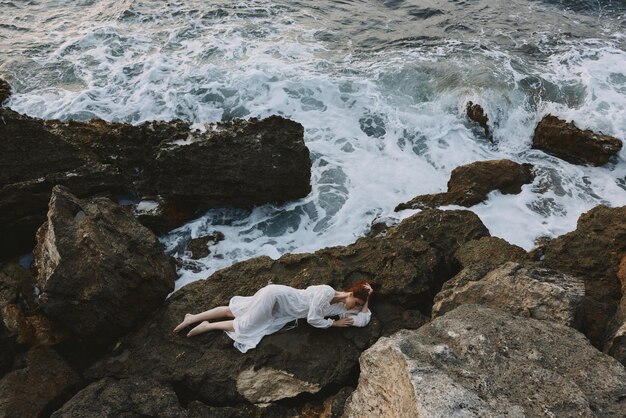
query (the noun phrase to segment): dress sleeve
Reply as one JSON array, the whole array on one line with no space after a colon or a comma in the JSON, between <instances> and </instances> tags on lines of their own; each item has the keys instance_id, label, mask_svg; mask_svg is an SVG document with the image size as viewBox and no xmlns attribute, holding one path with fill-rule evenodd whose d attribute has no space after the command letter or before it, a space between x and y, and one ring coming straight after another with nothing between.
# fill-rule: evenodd
<instances>
[{"instance_id":1,"label":"dress sleeve","mask_svg":"<svg viewBox=\"0 0 626 418\"><path fill-rule=\"evenodd\" d=\"M316 290L311 302L307 316L307 322L311 325L318 328L327 328L331 326L334 320L330 319L325 319L324 317L334 294L334 290L329 286L323 286Z\"/></svg>"},{"instance_id":2,"label":"dress sleeve","mask_svg":"<svg viewBox=\"0 0 626 418\"><path fill-rule=\"evenodd\" d=\"M371 316L371 312L368 308L368 312L361 312L347 311L339 316L343 317L350 316L353 320L352 326L361 327L365 327L370 322Z\"/></svg>"}]
</instances>

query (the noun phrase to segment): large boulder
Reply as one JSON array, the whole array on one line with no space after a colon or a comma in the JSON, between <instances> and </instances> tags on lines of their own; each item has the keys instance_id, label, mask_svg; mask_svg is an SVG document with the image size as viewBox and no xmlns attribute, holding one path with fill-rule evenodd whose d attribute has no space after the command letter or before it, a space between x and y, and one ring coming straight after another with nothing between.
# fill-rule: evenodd
<instances>
[{"instance_id":1,"label":"large boulder","mask_svg":"<svg viewBox=\"0 0 626 418\"><path fill-rule=\"evenodd\" d=\"M80 382L80 377L54 350L44 347L40 347L27 352L18 360L15 368L0 380L0 416L8 418L47 416L62 404L77 389Z\"/></svg>"},{"instance_id":2,"label":"large boulder","mask_svg":"<svg viewBox=\"0 0 626 418\"><path fill-rule=\"evenodd\" d=\"M508 262L481 277L468 272L469 267L447 282L435 299L432 312L433 318L443 315L461 305L468 304L477 304L507 311L519 316L552 321L563 325L577 327L577 313L584 295L584 282L580 279L552 270L512 262Z\"/></svg>"},{"instance_id":3,"label":"large boulder","mask_svg":"<svg viewBox=\"0 0 626 418\"><path fill-rule=\"evenodd\" d=\"M622 141L616 138L589 130L581 130L572 122L568 122L551 115L546 115L539 123L535 129L532 146L533 148L542 150L549 154L553 155L574 164L587 164L598 166L606 164L612 156L616 155L622 149Z\"/></svg>"},{"instance_id":4,"label":"large boulder","mask_svg":"<svg viewBox=\"0 0 626 418\"><path fill-rule=\"evenodd\" d=\"M217 272L206 280L191 283L172 295L163 310L139 330L124 338L118 353L103 360L92 367L87 374L94 381L113 374L117 377L143 376L174 385L208 404L248 404L276 403L287 399L307 397L322 398L341 387L356 383L359 355L387 330L400 326L416 328L424 322L418 311L430 312L433 294L459 269L445 263L452 260L454 251L465 241L486 236L488 232L476 215L468 211L427 210L408 218L381 237L361 239L351 246L324 249L312 254L285 255L278 260L262 257L242 262ZM297 328L265 337L255 349L242 354L235 349L231 340L223 333L207 333L191 339L171 333L187 312L197 312L226 304L233 295L251 295L269 283L284 284L299 288L324 283L338 289L347 288L354 280L374 281L378 298L384 302L383 315L379 315L376 300L372 300L373 319L366 328L328 329L322 330L311 327L301 320Z\"/></svg>"},{"instance_id":5,"label":"large boulder","mask_svg":"<svg viewBox=\"0 0 626 418\"><path fill-rule=\"evenodd\" d=\"M53 189L47 220L37 233L38 242L34 252L38 286L40 290L39 303L46 313L59 321L86 340L107 341L130 329L160 305L173 288L176 275L174 264L164 251L156 236L136 220L128 211L106 198L78 199L62 186L57 186Z\"/></svg>"},{"instance_id":6,"label":"large boulder","mask_svg":"<svg viewBox=\"0 0 626 418\"><path fill-rule=\"evenodd\" d=\"M388 338L383 338L360 356L361 373L358 386L346 405L344 417L416 416L542 416L565 417L573 416L608 417L626 416L626 405L623 401L626 390L626 371L620 363L596 350L583 335L571 328L550 322L518 317L507 313L476 305L463 305L415 331L402 331Z\"/></svg>"},{"instance_id":7,"label":"large boulder","mask_svg":"<svg viewBox=\"0 0 626 418\"><path fill-rule=\"evenodd\" d=\"M529 258L528 254L523 248L509 243L500 237L483 237L477 240L468 241L459 246L458 250L454 254L455 258L463 268L480 264L489 268L494 268L508 261L523 262Z\"/></svg>"},{"instance_id":8,"label":"large boulder","mask_svg":"<svg viewBox=\"0 0 626 418\"><path fill-rule=\"evenodd\" d=\"M52 188L57 184L67 186L80 197L104 195L131 197L146 200L137 207L154 206L153 210L139 213L147 226L160 233L178 226L210 207L219 206L249 207L270 202L281 202L306 196L310 191L310 158L303 137L303 128L300 124L278 116L262 119L238 120L210 125L205 132L190 129L190 125L181 121L161 122L146 122L138 126L94 120L87 122L61 122L57 120L46 121L21 115L7 108L0 108L0 167L0 258L32 250L34 233L44 220Z\"/></svg>"},{"instance_id":9,"label":"large boulder","mask_svg":"<svg viewBox=\"0 0 626 418\"><path fill-rule=\"evenodd\" d=\"M448 191L443 193L424 195L417 196L408 202L398 205L395 210L431 208L448 205L458 205L468 207L475 205L485 200L490 192L498 190L504 194L516 194L521 192L521 187L533 181L532 165L526 163L519 164L509 160L490 160L475 162L455 168L452 172L448 185Z\"/></svg>"},{"instance_id":10,"label":"large boulder","mask_svg":"<svg viewBox=\"0 0 626 418\"><path fill-rule=\"evenodd\" d=\"M598 348L605 347L605 341L607 326L615 314L621 298L620 284L617 274L621 260L626 252L626 206L615 208L599 206L580 216L576 230L551 240L544 249L543 265L582 278L585 283L585 296L580 310L581 322L581 330Z\"/></svg>"}]
</instances>

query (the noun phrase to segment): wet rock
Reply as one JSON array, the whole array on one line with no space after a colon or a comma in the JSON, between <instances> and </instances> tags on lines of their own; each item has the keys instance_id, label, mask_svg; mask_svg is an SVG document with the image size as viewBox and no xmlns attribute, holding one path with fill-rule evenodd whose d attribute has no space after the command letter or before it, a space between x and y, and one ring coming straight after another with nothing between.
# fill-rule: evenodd
<instances>
[{"instance_id":1,"label":"wet rock","mask_svg":"<svg viewBox=\"0 0 626 418\"><path fill-rule=\"evenodd\" d=\"M480 161L457 167L452 171L448 186L448 191L443 193L424 195L418 196L408 202L398 205L395 210L431 208L448 205L457 205L470 207L485 200L490 192L497 190L504 194L517 194L521 192L521 186L533 182L532 164L519 164L509 160L491 160L489 161Z\"/></svg>"},{"instance_id":2,"label":"wet rock","mask_svg":"<svg viewBox=\"0 0 626 418\"><path fill-rule=\"evenodd\" d=\"M576 230L551 240L546 246L542 265L582 278L585 283L585 295L580 312L582 324L580 329L596 347L603 348L607 325L615 314L621 298L620 284L617 275L621 260L626 250L626 206L611 208L600 205L579 217Z\"/></svg>"},{"instance_id":3,"label":"wet rock","mask_svg":"<svg viewBox=\"0 0 626 418\"><path fill-rule=\"evenodd\" d=\"M615 315L609 324L607 332L608 337L604 347L604 352L615 358L623 364L626 365L626 255L624 255L617 273L617 278L620 280L622 297Z\"/></svg>"},{"instance_id":4,"label":"wet rock","mask_svg":"<svg viewBox=\"0 0 626 418\"><path fill-rule=\"evenodd\" d=\"M460 246L455 253L455 257L462 267L466 267L481 264L494 268L508 261L523 262L528 258L526 251L520 247L509 243L502 238L494 237L484 237L477 240L469 241Z\"/></svg>"},{"instance_id":5,"label":"wet rock","mask_svg":"<svg viewBox=\"0 0 626 418\"><path fill-rule=\"evenodd\" d=\"M218 231L214 231L213 233L206 236L191 239L187 246L187 250L191 252L191 259L199 259L207 257L211 252L208 245L215 245L219 242L225 239L224 234Z\"/></svg>"},{"instance_id":6,"label":"wet rock","mask_svg":"<svg viewBox=\"0 0 626 418\"><path fill-rule=\"evenodd\" d=\"M536 128L534 134L532 148L540 150L574 164L601 166L607 163L612 156L617 154L622 147L622 141L616 138L589 130L581 130L572 122L567 122L551 115L546 115L540 122Z\"/></svg>"},{"instance_id":7,"label":"wet rock","mask_svg":"<svg viewBox=\"0 0 626 418\"><path fill-rule=\"evenodd\" d=\"M4 80L0 78L0 106L10 97L12 93L10 85Z\"/></svg>"},{"instance_id":8,"label":"wet rock","mask_svg":"<svg viewBox=\"0 0 626 418\"><path fill-rule=\"evenodd\" d=\"M518 317L510 314L476 305L463 305L415 331L402 331L388 338L383 338L363 354L360 361L361 373L358 386L348 401L345 411L345 417L412 416L600 416L606 417L625 416L626 369L614 359L596 350L583 335L571 328L550 322Z\"/></svg>"},{"instance_id":9,"label":"wet rock","mask_svg":"<svg viewBox=\"0 0 626 418\"><path fill-rule=\"evenodd\" d=\"M49 348L41 347L27 352L17 362L15 369L0 379L0 416L7 417L29 417L46 416L70 396L80 382L80 378L55 351Z\"/></svg>"},{"instance_id":10,"label":"wet rock","mask_svg":"<svg viewBox=\"0 0 626 418\"><path fill-rule=\"evenodd\" d=\"M0 108L0 135L3 139L0 146L0 259L32 250L34 233L44 220L52 187L58 184L68 187L79 197L107 195L116 196L134 196L141 200L152 200L158 202L159 210L141 214L142 221L158 233L174 228L211 207L224 206L249 207L270 202L281 202L306 196L310 190L310 158L303 139L303 127L298 123L276 116L263 119L238 120L210 125L206 132L192 131L189 125L181 121L161 122L147 122L137 126L95 120L88 122L74 122L46 121L21 115L6 108Z\"/></svg>"},{"instance_id":11,"label":"wet rock","mask_svg":"<svg viewBox=\"0 0 626 418\"><path fill-rule=\"evenodd\" d=\"M451 211L429 210L417 214L391 229L382 237L361 239L351 246L324 249L312 254L287 254L278 260L262 257L242 262L217 272L207 280L191 283L172 295L164 309L140 329L123 339L123 354L109 357L94 365L87 373L91 379L100 379L106 376L142 376L177 385L205 403L236 405L252 403L273 403L305 397L324 397L333 390L355 382L359 354L374 342L387 329L398 329L398 324L417 327L424 321L416 310L430 310L432 297L457 268L445 264L452 261L454 251L465 241L486 236L488 232L476 215L468 211ZM231 340L223 333L208 333L189 339L183 335L173 335L172 330L182 319L185 313L201 311L227 303L233 295L251 295L268 283L285 284L300 288L315 284L329 284L338 289L345 288L354 281L364 279L374 281L379 299L387 305L395 304L416 314L404 316L392 309L383 309L379 318L374 298L372 302L373 319L366 328L314 329L301 320L296 329L280 332L264 338L257 348L242 354L234 348Z\"/></svg>"},{"instance_id":12,"label":"wet rock","mask_svg":"<svg viewBox=\"0 0 626 418\"><path fill-rule=\"evenodd\" d=\"M37 233L37 245L34 251L38 285L41 291L39 302L46 314L56 319L85 339L104 342L111 339L129 329L142 320L164 300L167 294L173 290L176 275L173 262L165 255L157 237L144 227L126 210L106 198L78 199L65 187L57 186L53 189L47 221Z\"/></svg>"},{"instance_id":13,"label":"wet rock","mask_svg":"<svg viewBox=\"0 0 626 418\"><path fill-rule=\"evenodd\" d=\"M75 395L59 409L51 415L53 418L111 417L127 416L177 417L181 416L183 409L179 406L177 396L172 388L149 379L142 379L138 378L117 380L109 377L89 385Z\"/></svg>"},{"instance_id":14,"label":"wet rock","mask_svg":"<svg viewBox=\"0 0 626 418\"><path fill-rule=\"evenodd\" d=\"M493 142L493 138L488 125L488 118L481 106L470 101L466 104L466 112L469 119L475 122L482 127L485 133L486 138Z\"/></svg>"},{"instance_id":15,"label":"wet rock","mask_svg":"<svg viewBox=\"0 0 626 418\"><path fill-rule=\"evenodd\" d=\"M35 301L34 288L34 279L30 271L21 267L16 263L10 262L0 267L0 313L6 332L11 336L15 343L31 347L41 345L55 345L67 339L69 335L65 327L43 314Z\"/></svg>"},{"instance_id":16,"label":"wet rock","mask_svg":"<svg viewBox=\"0 0 626 418\"><path fill-rule=\"evenodd\" d=\"M519 316L551 321L574 328L578 325L577 313L584 296L584 282L580 279L552 270L512 262L508 262L482 276L469 274L463 271L446 283L435 299L432 312L432 318L440 316L463 304L476 304L506 311Z\"/></svg>"}]
</instances>

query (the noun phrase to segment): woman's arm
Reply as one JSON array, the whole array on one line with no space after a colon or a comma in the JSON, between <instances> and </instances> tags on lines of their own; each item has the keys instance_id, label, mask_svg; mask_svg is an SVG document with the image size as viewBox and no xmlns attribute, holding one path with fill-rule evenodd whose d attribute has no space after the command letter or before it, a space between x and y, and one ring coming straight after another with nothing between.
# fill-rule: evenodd
<instances>
[{"instance_id":1,"label":"woman's arm","mask_svg":"<svg viewBox=\"0 0 626 418\"><path fill-rule=\"evenodd\" d=\"M331 319L327 319L323 316L325 312L324 307L327 306L334 295L334 290L327 285L328 290L323 288L316 291L317 292L312 299L307 316L307 322L311 325L318 328L327 328L332 326L334 321Z\"/></svg>"}]
</instances>

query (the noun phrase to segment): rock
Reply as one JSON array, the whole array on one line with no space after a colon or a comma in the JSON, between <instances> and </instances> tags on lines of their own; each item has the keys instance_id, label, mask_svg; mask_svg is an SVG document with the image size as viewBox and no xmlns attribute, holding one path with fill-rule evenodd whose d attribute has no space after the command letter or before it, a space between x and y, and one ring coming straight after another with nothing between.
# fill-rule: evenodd
<instances>
[{"instance_id":1,"label":"rock","mask_svg":"<svg viewBox=\"0 0 626 418\"><path fill-rule=\"evenodd\" d=\"M584 282L580 279L552 270L511 262L507 262L482 277L478 277L462 272L446 283L435 299L432 312L432 318L439 317L463 304L476 304L509 312L515 315L554 322L575 328L577 324L577 313L584 296Z\"/></svg>"},{"instance_id":2,"label":"rock","mask_svg":"<svg viewBox=\"0 0 626 418\"><path fill-rule=\"evenodd\" d=\"M427 210L408 218L381 237L361 239L351 246L324 249L312 254L291 254L274 261L267 256L245 261L214 273L208 280L193 282L173 294L162 311L140 329L124 338L122 344L123 353L109 357L94 365L87 373L91 380L113 375L126 378L133 376L149 377L164 383L176 384L197 399L212 405L233 405L292 402L296 399L325 397L330 391L356 383L358 356L388 329L398 329L398 325L418 327L424 321L418 310L429 312L433 297L444 281L457 271L456 265L446 265L453 262L453 253L463 242L485 236L488 232L476 215L468 211ZM251 295L270 282L304 288L309 285L327 283L338 289L345 288L353 282L362 279L375 281L379 299L386 307L379 318L376 301L372 300L373 319L367 327L322 330L311 327L301 320L297 328L265 337L255 349L243 354L234 349L232 341L223 333L207 333L192 339L173 334L172 330L188 312L197 312L226 304L233 295ZM410 311L406 316L401 314L400 309ZM398 305L395 310L388 305Z\"/></svg>"},{"instance_id":3,"label":"rock","mask_svg":"<svg viewBox=\"0 0 626 418\"><path fill-rule=\"evenodd\" d=\"M0 106L10 97L12 93L10 85L4 80L0 78Z\"/></svg>"},{"instance_id":4,"label":"rock","mask_svg":"<svg viewBox=\"0 0 626 418\"><path fill-rule=\"evenodd\" d=\"M80 378L55 351L49 348L41 347L27 352L18 362L17 367L0 380L0 417L29 417L46 416L53 411L75 391L77 386L80 382Z\"/></svg>"},{"instance_id":5,"label":"rock","mask_svg":"<svg viewBox=\"0 0 626 418\"><path fill-rule=\"evenodd\" d=\"M486 137L489 141L493 142L493 138L488 125L488 118L481 106L470 101L466 104L466 110L468 118L473 121L483 128Z\"/></svg>"},{"instance_id":6,"label":"rock","mask_svg":"<svg viewBox=\"0 0 626 418\"><path fill-rule=\"evenodd\" d=\"M225 239L224 234L218 231L214 231L214 232L206 236L191 239L187 246L187 250L191 252L191 259L199 259L207 257L211 252L208 247L210 244L215 245L219 242Z\"/></svg>"},{"instance_id":7,"label":"rock","mask_svg":"<svg viewBox=\"0 0 626 418\"><path fill-rule=\"evenodd\" d=\"M69 337L67 330L62 325L43 314L35 302L34 287L34 279L30 271L23 268L16 263L10 262L0 267L0 312L5 331L14 338L15 343L31 347L42 345L55 345L65 340Z\"/></svg>"},{"instance_id":8,"label":"rock","mask_svg":"<svg viewBox=\"0 0 626 418\"><path fill-rule=\"evenodd\" d=\"M398 205L395 210L432 208L440 206L455 205L470 207L485 200L490 192L498 190L504 194L517 194L521 192L521 186L533 182L532 164L519 164L509 160L491 160L489 161L480 161L457 167L452 171L448 186L448 191L443 193L424 195L418 196L408 202Z\"/></svg>"},{"instance_id":9,"label":"rock","mask_svg":"<svg viewBox=\"0 0 626 418\"><path fill-rule=\"evenodd\" d=\"M622 147L622 142L616 138L589 130L581 130L572 122L567 122L551 115L546 115L538 124L534 133L532 148L540 150L574 164L601 166L607 163L612 156L617 154Z\"/></svg>"},{"instance_id":10,"label":"rock","mask_svg":"<svg viewBox=\"0 0 626 418\"><path fill-rule=\"evenodd\" d=\"M172 388L149 379L143 379L137 378L116 380L109 377L96 382L92 383L80 391L59 409L50 416L54 418L111 417L128 416L137 417L141 416L164 417L180 417L184 410L179 406L177 396Z\"/></svg>"},{"instance_id":11,"label":"rock","mask_svg":"<svg viewBox=\"0 0 626 418\"><path fill-rule=\"evenodd\" d=\"M467 267L478 264L483 264L489 267L494 268L508 261L523 262L528 258L526 251L520 247L509 243L502 238L494 237L483 237L477 240L468 241L459 247L454 256L462 267Z\"/></svg>"},{"instance_id":12,"label":"rock","mask_svg":"<svg viewBox=\"0 0 626 418\"><path fill-rule=\"evenodd\" d=\"M572 328L550 322L520 317L476 305L463 305L415 331L402 331L388 338L382 338L360 356L361 373L358 386L346 404L344 417L417 416L515 416L596 416L609 417L626 416L626 405L623 401L626 390L626 371L621 364L593 348L584 336Z\"/></svg>"},{"instance_id":13,"label":"rock","mask_svg":"<svg viewBox=\"0 0 626 418\"><path fill-rule=\"evenodd\" d=\"M604 347L604 352L616 359L626 366L626 256L625 254L621 261L619 269L617 273L617 277L620 281L621 285L621 291L622 297L615 315L609 324L607 332L608 337Z\"/></svg>"},{"instance_id":14,"label":"rock","mask_svg":"<svg viewBox=\"0 0 626 418\"><path fill-rule=\"evenodd\" d=\"M181 121L161 122L147 122L137 126L94 120L87 122L46 121L21 115L7 108L0 108L0 138L0 218L0 259L32 250L34 232L44 221L52 188L57 184L69 187L78 197L109 196L134 196L141 200L156 202L157 211L137 211L144 223L158 233L174 228L211 207L224 206L250 207L270 202L280 202L305 197L310 191L310 158L303 137L303 127L298 123L276 116L208 125L207 132L191 131L190 125Z\"/></svg>"},{"instance_id":15,"label":"rock","mask_svg":"<svg viewBox=\"0 0 626 418\"><path fill-rule=\"evenodd\" d=\"M46 314L62 323L86 340L105 342L130 329L161 304L167 295L173 290L176 274L173 262L165 254L156 236L143 226L126 210L106 198L78 199L63 187L57 186L53 189L47 221L38 232L34 263L38 272L37 279L40 290L39 302Z\"/></svg>"},{"instance_id":16,"label":"rock","mask_svg":"<svg viewBox=\"0 0 626 418\"><path fill-rule=\"evenodd\" d=\"M580 329L596 347L603 348L605 344L607 325L614 315L621 297L620 284L616 276L622 258L626 250L626 207L610 208L600 205L579 217L576 230L551 240L546 246L544 251L543 266L564 272L582 278L585 283L585 296L580 312L582 324Z\"/></svg>"}]
</instances>

